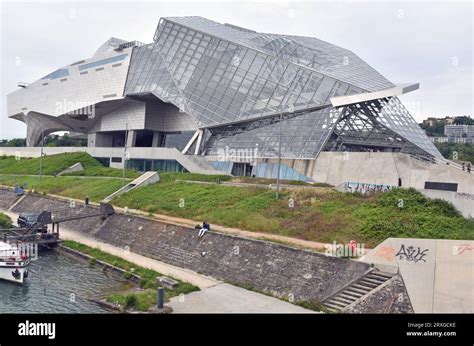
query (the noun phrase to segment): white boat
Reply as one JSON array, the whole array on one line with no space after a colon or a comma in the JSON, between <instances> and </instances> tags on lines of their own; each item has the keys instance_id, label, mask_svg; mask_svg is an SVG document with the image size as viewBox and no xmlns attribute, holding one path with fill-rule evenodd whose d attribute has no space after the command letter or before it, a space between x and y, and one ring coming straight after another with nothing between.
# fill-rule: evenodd
<instances>
[{"instance_id":1,"label":"white boat","mask_svg":"<svg viewBox=\"0 0 474 346\"><path fill-rule=\"evenodd\" d=\"M21 247L13 245L0 241L0 279L6 280L12 282L23 284L24 279L28 277L28 273L27 266L31 263L29 256L23 251Z\"/></svg>"}]
</instances>

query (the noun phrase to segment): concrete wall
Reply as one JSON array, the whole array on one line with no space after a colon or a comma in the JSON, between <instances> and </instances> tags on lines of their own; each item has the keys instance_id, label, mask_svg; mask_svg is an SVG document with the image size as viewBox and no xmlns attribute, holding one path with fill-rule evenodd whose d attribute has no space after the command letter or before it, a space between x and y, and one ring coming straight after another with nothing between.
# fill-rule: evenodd
<instances>
[{"instance_id":1,"label":"concrete wall","mask_svg":"<svg viewBox=\"0 0 474 346\"><path fill-rule=\"evenodd\" d=\"M424 189L424 185L426 181L435 182L443 182L458 183L458 192L474 194L474 174L470 174L452 166L444 164L433 164L424 162L411 157L406 154L395 153L353 152L322 152L316 160L312 171L308 176L317 182L322 182L337 186L345 182L354 182L380 184L397 186L399 177L402 181L402 187L413 187L417 189Z\"/></svg>"},{"instance_id":2,"label":"concrete wall","mask_svg":"<svg viewBox=\"0 0 474 346\"><path fill-rule=\"evenodd\" d=\"M12 189L8 189L0 187L0 208L5 210L9 208L19 197L16 195Z\"/></svg>"},{"instance_id":3,"label":"concrete wall","mask_svg":"<svg viewBox=\"0 0 474 346\"><path fill-rule=\"evenodd\" d=\"M99 218L86 219L65 223L62 226L119 247L129 247L130 251L174 265L196 271L228 282L251 286L279 297L288 297L291 293L296 300L304 300L315 299L321 301L327 298L355 279L361 276L370 268L369 264L337 258L267 242L241 238L213 232L207 234L202 238L197 238L197 230L150 220L145 218L121 214L116 214L103 221ZM70 203L36 195L29 195L14 208L14 212L39 211L47 209L67 208Z\"/></svg>"},{"instance_id":4,"label":"concrete wall","mask_svg":"<svg viewBox=\"0 0 474 346\"><path fill-rule=\"evenodd\" d=\"M433 164L418 160L406 154L375 152L321 152L318 158L314 160L283 159L282 163L308 177L315 182L326 183L337 186L347 182L355 182L371 184L398 186L398 179L402 179L402 187L412 187L418 189L424 189L425 181L458 183L458 192L474 194L474 173L470 174L451 165L443 164ZM258 162L278 163L278 159L259 159ZM217 157L207 157L209 161Z\"/></svg>"},{"instance_id":5,"label":"concrete wall","mask_svg":"<svg viewBox=\"0 0 474 346\"><path fill-rule=\"evenodd\" d=\"M69 75L63 78L47 79L40 79L31 83L25 88L20 88L7 95L7 102L8 116L24 113L25 114L31 111L56 116L90 105L107 100L118 99L122 98L127 75L132 48L128 48L118 53L113 51L105 56L99 56L88 59L80 64L61 67L69 71ZM91 62L95 62L107 58L127 54L126 58L117 64L110 63L93 68L80 71L79 67Z\"/></svg>"},{"instance_id":6,"label":"concrete wall","mask_svg":"<svg viewBox=\"0 0 474 346\"><path fill-rule=\"evenodd\" d=\"M454 192L435 190L420 189L419 191L424 195L429 198L434 199L436 198L451 202L462 214L466 218L474 218L474 194L471 194Z\"/></svg>"}]
</instances>

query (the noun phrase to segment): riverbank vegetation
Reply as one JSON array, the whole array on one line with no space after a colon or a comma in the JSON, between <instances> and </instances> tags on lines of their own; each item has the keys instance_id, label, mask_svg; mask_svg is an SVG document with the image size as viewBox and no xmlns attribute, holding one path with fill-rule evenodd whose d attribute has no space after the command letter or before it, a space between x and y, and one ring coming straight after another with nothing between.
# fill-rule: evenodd
<instances>
[{"instance_id":1,"label":"riverbank vegetation","mask_svg":"<svg viewBox=\"0 0 474 346\"><path fill-rule=\"evenodd\" d=\"M44 156L41 163L42 169L42 174L53 176L59 173L77 163L81 163L85 171L71 173L67 175L72 176L92 176L115 177L122 177L123 170L106 167L96 159L84 152L73 152L73 153L50 155ZM0 156L0 174L31 175L40 175L40 158L25 158L20 156ZM132 179L138 177L139 173L133 170L126 170L126 177Z\"/></svg>"},{"instance_id":2,"label":"riverbank vegetation","mask_svg":"<svg viewBox=\"0 0 474 346\"><path fill-rule=\"evenodd\" d=\"M2 213L0 213L0 228L10 228L12 225L13 224L11 218L8 216Z\"/></svg>"},{"instance_id":3,"label":"riverbank vegetation","mask_svg":"<svg viewBox=\"0 0 474 346\"><path fill-rule=\"evenodd\" d=\"M99 249L90 247L86 245L73 241L67 240L61 244L66 247L90 256L95 260L99 260L124 270L124 278L130 278L132 274L136 275L140 277L139 290L135 289L113 294L106 297L106 301L113 304L117 304L123 309L130 309L140 311L147 311L156 304L158 283L156 278L163 275L153 270L141 267L120 257L109 254ZM165 301L169 301L172 297L190 293L199 290L199 288L189 283L174 279L179 283L178 287L173 290L165 288ZM95 261L89 261L89 265L94 265Z\"/></svg>"},{"instance_id":4,"label":"riverbank vegetation","mask_svg":"<svg viewBox=\"0 0 474 346\"><path fill-rule=\"evenodd\" d=\"M397 189L381 194L367 196L340 192L328 187L289 189L282 190L281 199L275 200L275 191L259 186L230 186L215 183L217 178L222 182L229 181L234 182L238 180L248 183L254 178L203 175L197 174L163 172L159 183L136 189L114 199L112 205L140 210L150 214L160 214L191 219L199 223L206 219L210 223L252 231L281 235L306 240L328 243L348 243L351 239L363 244L367 247L373 247L388 237L434 238L445 239L474 239L474 221L465 220L449 202L428 199L414 189ZM43 177L40 186L38 177L0 174L0 180L0 184L13 186L19 184L40 193L49 193L77 199L88 197L93 201L99 201L119 189L123 183L122 178L84 177L65 176L59 177ZM190 183L185 180L206 182L209 184ZM267 182L258 178L255 182L261 184ZM3 169L0 162L0 173L3 173ZM76 160L70 160L65 167Z\"/></svg>"}]
</instances>

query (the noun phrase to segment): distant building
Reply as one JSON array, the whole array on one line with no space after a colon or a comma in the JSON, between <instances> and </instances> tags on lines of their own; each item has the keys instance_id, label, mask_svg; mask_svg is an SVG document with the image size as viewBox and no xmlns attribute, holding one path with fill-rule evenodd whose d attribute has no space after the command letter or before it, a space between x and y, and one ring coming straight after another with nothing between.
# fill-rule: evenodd
<instances>
[{"instance_id":1,"label":"distant building","mask_svg":"<svg viewBox=\"0 0 474 346\"><path fill-rule=\"evenodd\" d=\"M448 139L448 142L459 143L474 143L474 125L445 125L444 132Z\"/></svg>"},{"instance_id":2,"label":"distant building","mask_svg":"<svg viewBox=\"0 0 474 346\"><path fill-rule=\"evenodd\" d=\"M428 126L433 126L437 123L441 122L445 124L445 125L449 125L453 124L456 118L454 117L448 117L442 118L430 117L424 120L423 119L423 124L425 127Z\"/></svg>"},{"instance_id":3,"label":"distant building","mask_svg":"<svg viewBox=\"0 0 474 346\"><path fill-rule=\"evenodd\" d=\"M439 143L448 142L448 137L445 137L440 136L436 137L429 137L432 142L435 143Z\"/></svg>"}]
</instances>

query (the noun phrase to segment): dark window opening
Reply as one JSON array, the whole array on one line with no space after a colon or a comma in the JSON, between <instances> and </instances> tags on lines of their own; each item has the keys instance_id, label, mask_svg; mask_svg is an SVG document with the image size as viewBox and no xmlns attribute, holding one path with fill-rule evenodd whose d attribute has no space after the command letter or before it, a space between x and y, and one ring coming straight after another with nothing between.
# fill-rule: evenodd
<instances>
[{"instance_id":1,"label":"dark window opening","mask_svg":"<svg viewBox=\"0 0 474 346\"><path fill-rule=\"evenodd\" d=\"M234 163L231 174L235 176L251 176L252 170L252 165L248 163Z\"/></svg>"},{"instance_id":2,"label":"dark window opening","mask_svg":"<svg viewBox=\"0 0 474 346\"><path fill-rule=\"evenodd\" d=\"M125 131L121 131L117 132L114 132L110 135L112 135L112 147L124 147L125 145Z\"/></svg>"},{"instance_id":3,"label":"dark window opening","mask_svg":"<svg viewBox=\"0 0 474 346\"><path fill-rule=\"evenodd\" d=\"M458 184L456 183L436 182L430 182L426 181L425 184L424 188L427 189L440 190L457 192Z\"/></svg>"},{"instance_id":4,"label":"dark window opening","mask_svg":"<svg viewBox=\"0 0 474 346\"><path fill-rule=\"evenodd\" d=\"M139 131L137 131L135 146L138 147L150 147L152 146L153 138L153 131L143 130Z\"/></svg>"}]
</instances>

